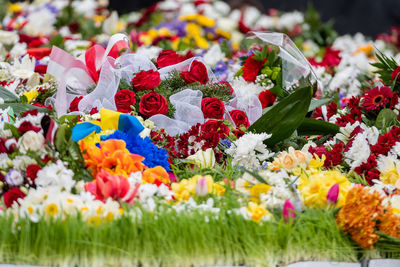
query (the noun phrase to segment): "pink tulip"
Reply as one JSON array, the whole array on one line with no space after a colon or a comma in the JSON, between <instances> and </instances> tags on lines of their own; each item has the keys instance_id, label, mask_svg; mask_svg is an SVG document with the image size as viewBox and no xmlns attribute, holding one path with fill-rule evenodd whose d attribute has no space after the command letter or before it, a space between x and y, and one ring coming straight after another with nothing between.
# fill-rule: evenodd
<instances>
[{"instance_id":1,"label":"pink tulip","mask_svg":"<svg viewBox=\"0 0 400 267\"><path fill-rule=\"evenodd\" d=\"M284 221L287 222L292 218L294 219L296 216L294 207L292 203L288 200L286 200L284 204L282 213L283 215Z\"/></svg>"},{"instance_id":2,"label":"pink tulip","mask_svg":"<svg viewBox=\"0 0 400 267\"><path fill-rule=\"evenodd\" d=\"M195 192L199 197L203 197L207 195L208 194L208 190L206 178L204 177L203 177L199 179L195 187Z\"/></svg>"},{"instance_id":3,"label":"pink tulip","mask_svg":"<svg viewBox=\"0 0 400 267\"><path fill-rule=\"evenodd\" d=\"M332 205L336 203L338 199L339 191L339 184L334 184L329 190L327 196L327 200L328 204L332 204Z\"/></svg>"},{"instance_id":4,"label":"pink tulip","mask_svg":"<svg viewBox=\"0 0 400 267\"><path fill-rule=\"evenodd\" d=\"M90 182L85 185L85 190L91 193L99 200L103 201L110 197L116 200L119 200L127 196L128 193L132 193L129 191L138 191L136 190L130 190L130 185L127 179L122 176L118 175L111 175L106 171L102 169L101 171L97 173L95 182ZM131 199L131 197L128 198Z\"/></svg>"}]
</instances>

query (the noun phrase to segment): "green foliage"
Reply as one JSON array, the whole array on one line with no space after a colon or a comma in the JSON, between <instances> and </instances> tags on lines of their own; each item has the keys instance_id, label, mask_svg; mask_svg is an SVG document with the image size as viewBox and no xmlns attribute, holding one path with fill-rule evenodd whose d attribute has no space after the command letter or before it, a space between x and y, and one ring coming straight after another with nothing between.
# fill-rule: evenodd
<instances>
[{"instance_id":1,"label":"green foliage","mask_svg":"<svg viewBox=\"0 0 400 267\"><path fill-rule=\"evenodd\" d=\"M85 182L93 180L93 178L90 173L85 167L84 163L84 159L79 146L72 138L72 127L77 123L78 117L74 115L67 115L60 118L60 125L57 131L55 141L55 148L59 153L59 157L63 162L67 163L68 168L74 171L74 179L77 181L83 180Z\"/></svg>"},{"instance_id":2,"label":"green foliage","mask_svg":"<svg viewBox=\"0 0 400 267\"><path fill-rule=\"evenodd\" d=\"M359 250L354 244L338 227L335 221L335 210L308 209L298 214L295 223L288 224L278 217L276 221L268 221L260 224L244 219L242 215L222 210L217 215L207 212L176 212L165 207L164 211L157 211L157 216L138 207L132 207L139 209L141 215L134 218L126 216L111 222L104 222L98 226L92 225L78 218L71 217L67 221L59 220L32 222L22 219L15 226L9 217L0 217L0 262L53 266L58 265L79 266L162 266L224 265L269 266L283 265L302 260L321 260L357 262Z\"/></svg>"},{"instance_id":3,"label":"green foliage","mask_svg":"<svg viewBox=\"0 0 400 267\"><path fill-rule=\"evenodd\" d=\"M311 4L305 13L305 18L304 16L305 23L309 24L309 29L302 34L305 40L309 39L313 41L319 45L324 47L332 45L338 35L333 27L333 22L331 21L325 23L321 21L319 13L315 9Z\"/></svg>"},{"instance_id":4,"label":"green foliage","mask_svg":"<svg viewBox=\"0 0 400 267\"><path fill-rule=\"evenodd\" d=\"M399 123L397 117L398 117L394 112L393 110L389 109L384 109L380 111L375 122L375 126L379 129L381 130L385 130L389 128L394 125L398 125Z\"/></svg>"},{"instance_id":5,"label":"green foliage","mask_svg":"<svg viewBox=\"0 0 400 267\"><path fill-rule=\"evenodd\" d=\"M19 102L19 97L5 88L1 86L0 87L0 98L2 98L6 103L9 102Z\"/></svg>"},{"instance_id":6,"label":"green foliage","mask_svg":"<svg viewBox=\"0 0 400 267\"><path fill-rule=\"evenodd\" d=\"M332 98L328 98L314 99L314 97L311 101L308 111L309 112L313 111L318 107L331 103L333 100Z\"/></svg>"},{"instance_id":7,"label":"green foliage","mask_svg":"<svg viewBox=\"0 0 400 267\"><path fill-rule=\"evenodd\" d=\"M40 111L38 112L49 113L53 112L54 111L45 108L39 107L33 105L22 103L9 103L7 104L0 104L0 109L6 109L7 107L11 107L17 115L18 114L29 110L36 109Z\"/></svg>"},{"instance_id":8,"label":"green foliage","mask_svg":"<svg viewBox=\"0 0 400 267\"><path fill-rule=\"evenodd\" d=\"M305 118L299 127L298 126L297 133L300 135L306 136L317 135L324 135L331 134L333 135L339 132L340 127L338 125L327 122L321 120L317 120L310 118Z\"/></svg>"},{"instance_id":9,"label":"green foliage","mask_svg":"<svg viewBox=\"0 0 400 267\"><path fill-rule=\"evenodd\" d=\"M397 77L393 82L392 80L391 73L396 69L397 65L396 61L392 58L388 57L378 50L377 54L376 52L376 57L378 58L378 62L370 64L373 66L379 69L374 73L380 74L379 75L381 79L386 85L391 86L394 91L400 91L400 77Z\"/></svg>"},{"instance_id":10,"label":"green foliage","mask_svg":"<svg viewBox=\"0 0 400 267\"><path fill-rule=\"evenodd\" d=\"M64 49L64 39L61 34L58 34L54 36L50 39L49 44L49 46L50 48L54 46L56 46L62 49Z\"/></svg>"},{"instance_id":11,"label":"green foliage","mask_svg":"<svg viewBox=\"0 0 400 267\"><path fill-rule=\"evenodd\" d=\"M249 131L260 133L264 132L272 134L272 137L266 140L265 142L268 146L272 146L281 141L291 136L296 129L301 125L308 111L308 110L312 96L312 88L309 86L296 90L295 92L281 100L278 104L275 105L253 124L249 127Z\"/></svg>"}]
</instances>

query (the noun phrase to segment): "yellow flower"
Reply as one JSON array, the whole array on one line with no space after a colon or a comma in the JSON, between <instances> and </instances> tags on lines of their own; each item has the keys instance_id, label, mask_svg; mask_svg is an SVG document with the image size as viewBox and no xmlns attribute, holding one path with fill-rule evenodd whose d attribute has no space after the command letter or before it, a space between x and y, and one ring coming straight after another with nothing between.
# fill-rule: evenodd
<instances>
[{"instance_id":1,"label":"yellow flower","mask_svg":"<svg viewBox=\"0 0 400 267\"><path fill-rule=\"evenodd\" d=\"M309 168L312 169L317 169L321 168L324 164L324 162L326 158L327 157L323 154L321 158L319 158L317 154L314 154L314 159L311 160L309 164Z\"/></svg>"},{"instance_id":2,"label":"yellow flower","mask_svg":"<svg viewBox=\"0 0 400 267\"><path fill-rule=\"evenodd\" d=\"M93 216L89 218L88 221L91 226L98 226L100 225L102 221L100 217L98 216Z\"/></svg>"},{"instance_id":3,"label":"yellow flower","mask_svg":"<svg viewBox=\"0 0 400 267\"><path fill-rule=\"evenodd\" d=\"M208 175L204 176L200 175L196 175L191 178L182 180L178 183L172 183L171 186L172 191L174 191L175 197L175 198L179 200L183 200L187 201L190 197L195 195L196 193L196 186L199 180L201 179L205 179L205 181L207 188L207 193L212 193L218 195L223 195L225 191L224 184L222 183L215 183L213 180L212 176Z\"/></svg>"},{"instance_id":4,"label":"yellow flower","mask_svg":"<svg viewBox=\"0 0 400 267\"><path fill-rule=\"evenodd\" d=\"M97 14L93 16L94 21L97 22L101 22L105 20L106 18L106 16L102 15L97 15Z\"/></svg>"},{"instance_id":5,"label":"yellow flower","mask_svg":"<svg viewBox=\"0 0 400 267\"><path fill-rule=\"evenodd\" d=\"M336 170L329 171L320 171L316 173L304 171L300 177L298 189L301 194L303 202L306 206L322 207L327 205L327 195L330 189L333 185L338 184L339 186L339 192L338 201L336 205L339 207L343 205L346 196L348 191L351 187L351 184L345 176Z\"/></svg>"},{"instance_id":6,"label":"yellow flower","mask_svg":"<svg viewBox=\"0 0 400 267\"><path fill-rule=\"evenodd\" d=\"M218 27L215 31L217 34L225 38L226 39L230 39L231 37L231 33L230 33L219 28Z\"/></svg>"},{"instance_id":7,"label":"yellow flower","mask_svg":"<svg viewBox=\"0 0 400 267\"><path fill-rule=\"evenodd\" d=\"M215 20L207 17L203 15L197 15L197 18L196 19L198 23L202 26L207 27L211 27L215 26Z\"/></svg>"},{"instance_id":8,"label":"yellow flower","mask_svg":"<svg viewBox=\"0 0 400 267\"><path fill-rule=\"evenodd\" d=\"M58 211L58 206L54 203L50 203L50 204L46 206L45 211L45 212L51 216L53 216L57 215Z\"/></svg>"},{"instance_id":9,"label":"yellow flower","mask_svg":"<svg viewBox=\"0 0 400 267\"><path fill-rule=\"evenodd\" d=\"M258 223L262 220L264 216L271 216L271 214L265 208L263 205L259 205L253 202L249 202L247 210L251 213L251 219L256 222Z\"/></svg>"},{"instance_id":10,"label":"yellow flower","mask_svg":"<svg viewBox=\"0 0 400 267\"><path fill-rule=\"evenodd\" d=\"M394 168L387 171L381 173L380 175L380 179L383 183L393 185L395 185L399 178L399 174L397 172Z\"/></svg>"},{"instance_id":11,"label":"yellow flower","mask_svg":"<svg viewBox=\"0 0 400 267\"><path fill-rule=\"evenodd\" d=\"M18 3L12 3L14 4L9 4L8 7L8 12L13 13L19 12L22 11L22 8L20 4Z\"/></svg>"},{"instance_id":12,"label":"yellow flower","mask_svg":"<svg viewBox=\"0 0 400 267\"><path fill-rule=\"evenodd\" d=\"M201 36L202 35L202 31L200 27L197 24L193 23L188 23L186 26L186 31L188 36L195 37Z\"/></svg>"},{"instance_id":13,"label":"yellow flower","mask_svg":"<svg viewBox=\"0 0 400 267\"><path fill-rule=\"evenodd\" d=\"M197 16L197 14L191 14L187 15L181 16L179 18L180 21L186 21L184 20L190 21L195 20Z\"/></svg>"},{"instance_id":14,"label":"yellow flower","mask_svg":"<svg viewBox=\"0 0 400 267\"><path fill-rule=\"evenodd\" d=\"M27 102L30 103L36 99L39 95L39 93L37 89L35 88L29 91L24 93L24 95L27 99Z\"/></svg>"},{"instance_id":15,"label":"yellow flower","mask_svg":"<svg viewBox=\"0 0 400 267\"><path fill-rule=\"evenodd\" d=\"M251 197L250 200L259 204L260 200L259 198L261 194L265 194L270 190L271 186L263 183L258 183L260 184L255 184L255 185L251 187L250 192Z\"/></svg>"},{"instance_id":16,"label":"yellow flower","mask_svg":"<svg viewBox=\"0 0 400 267\"><path fill-rule=\"evenodd\" d=\"M171 36L171 34L169 30L167 28L163 27L164 28L160 28L158 31L158 35L161 36Z\"/></svg>"}]
</instances>

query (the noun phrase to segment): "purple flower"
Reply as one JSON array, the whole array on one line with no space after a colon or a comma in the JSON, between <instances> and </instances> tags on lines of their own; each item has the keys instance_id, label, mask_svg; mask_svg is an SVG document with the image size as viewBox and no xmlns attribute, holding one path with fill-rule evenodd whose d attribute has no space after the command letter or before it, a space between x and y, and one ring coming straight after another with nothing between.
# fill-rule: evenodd
<instances>
[{"instance_id":1,"label":"purple flower","mask_svg":"<svg viewBox=\"0 0 400 267\"><path fill-rule=\"evenodd\" d=\"M16 170L12 168L13 169L10 169L8 173L5 177L5 181L11 186L17 186L21 185L24 181L24 177L21 172Z\"/></svg>"}]
</instances>

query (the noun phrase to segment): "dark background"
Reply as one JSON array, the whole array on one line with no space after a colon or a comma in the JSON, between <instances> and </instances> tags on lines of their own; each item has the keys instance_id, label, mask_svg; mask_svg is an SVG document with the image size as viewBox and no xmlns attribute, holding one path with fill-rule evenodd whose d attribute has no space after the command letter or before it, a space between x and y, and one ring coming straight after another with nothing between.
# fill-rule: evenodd
<instances>
[{"instance_id":1,"label":"dark background","mask_svg":"<svg viewBox=\"0 0 400 267\"><path fill-rule=\"evenodd\" d=\"M375 37L378 33L389 32L390 26L400 26L400 0L257 0L241 0L240 2L243 4L251 2L267 11L271 8L274 8L283 11L292 11L294 10L305 11L308 5L312 4L316 10L320 13L323 21L333 20L335 22L334 27L339 34L353 33L361 32L368 36ZM119 13L125 13L129 11L138 10L149 6L158 1L150 0L145 1L129 0L109 0L110 4L110 9L119 11Z\"/></svg>"}]
</instances>

